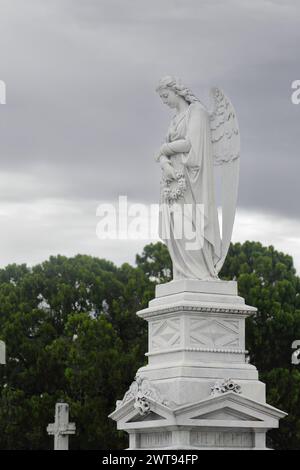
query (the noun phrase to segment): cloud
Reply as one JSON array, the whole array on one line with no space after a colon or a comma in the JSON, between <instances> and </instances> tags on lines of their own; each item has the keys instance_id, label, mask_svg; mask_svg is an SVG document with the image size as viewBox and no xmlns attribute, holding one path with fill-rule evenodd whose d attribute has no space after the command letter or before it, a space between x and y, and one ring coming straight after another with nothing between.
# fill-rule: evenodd
<instances>
[{"instance_id":1,"label":"cloud","mask_svg":"<svg viewBox=\"0 0 300 470\"><path fill-rule=\"evenodd\" d=\"M0 225L6 229L0 231L1 261L2 266L11 263L25 263L32 265L43 261L52 255L62 254L68 256L73 256L79 253L88 254L111 260L119 265L125 262L134 263L136 254L141 252L144 246L148 243L158 241L158 238L150 237L137 240L129 239L99 239L96 232L97 226L101 218L96 215L98 201L67 201L63 199L45 199L41 201L0 203ZM267 246L274 245L277 250L282 251L293 256L296 268L300 273L300 221L272 216L268 213L243 210L238 210L233 235L233 242L251 240L259 241ZM152 218L143 218L150 228L157 226L158 221L154 209L151 213L150 206L145 205L145 209ZM114 203L118 214L117 198Z\"/></svg>"},{"instance_id":2,"label":"cloud","mask_svg":"<svg viewBox=\"0 0 300 470\"><path fill-rule=\"evenodd\" d=\"M235 105L240 123L242 138L241 178L239 201L240 209L290 220L299 221L299 120L300 106L291 105L291 82L299 77L298 50L300 35L298 20L300 7L298 1L228 0L167 0L163 2L140 0L26 0L2 0L2 12L0 20L0 40L3 45L0 78L7 83L7 104L0 107L0 203L6 205L27 203L34 213L36 205L62 200L72 206L79 203L83 209L96 201L114 200L122 193L134 200L148 203L158 201L160 171L152 158L164 137L171 116L160 102L154 90L159 77L167 73L180 75L200 98L207 102L209 88L216 84L225 89ZM60 233L62 220L53 220L52 232ZM9 252L13 258L16 247L12 236ZM86 214L80 212L83 222ZM25 255L31 256L26 248Z\"/></svg>"}]
</instances>

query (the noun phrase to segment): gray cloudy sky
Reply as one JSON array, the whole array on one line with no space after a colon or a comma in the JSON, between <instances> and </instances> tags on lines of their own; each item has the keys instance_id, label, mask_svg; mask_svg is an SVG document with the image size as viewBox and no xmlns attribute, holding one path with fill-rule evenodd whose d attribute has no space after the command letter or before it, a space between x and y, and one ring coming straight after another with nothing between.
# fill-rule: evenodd
<instances>
[{"instance_id":1,"label":"gray cloudy sky","mask_svg":"<svg viewBox=\"0 0 300 470\"><path fill-rule=\"evenodd\" d=\"M170 115L160 102L154 91L158 79L165 74L179 75L203 101L207 102L210 86L220 85L231 98L238 114L242 136L242 164L238 214L235 227L234 240L256 239L293 255L300 270L299 161L299 135L300 107L291 103L291 82L299 78L300 0L90 0L0 0L0 42L1 46L0 77L7 85L7 105L0 107L0 222L1 266L13 262L38 262L53 254L89 253L109 258L118 263L126 260L133 261L135 254L147 241L131 242L98 241L95 234L97 205L105 200L115 202L120 194L127 195L133 202L157 203L159 188L159 169L152 159L159 147L166 131Z\"/></svg>"}]
</instances>

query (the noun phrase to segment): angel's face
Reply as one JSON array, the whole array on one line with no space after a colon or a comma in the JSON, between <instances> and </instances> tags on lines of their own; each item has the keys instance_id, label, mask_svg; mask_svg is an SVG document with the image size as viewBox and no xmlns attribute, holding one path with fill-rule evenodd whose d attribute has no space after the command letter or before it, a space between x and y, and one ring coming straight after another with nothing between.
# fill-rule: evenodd
<instances>
[{"instance_id":1,"label":"angel's face","mask_svg":"<svg viewBox=\"0 0 300 470\"><path fill-rule=\"evenodd\" d=\"M162 88L159 92L160 98L162 99L163 103L170 107L171 108L176 108L178 101L178 95L172 89L168 88Z\"/></svg>"}]
</instances>

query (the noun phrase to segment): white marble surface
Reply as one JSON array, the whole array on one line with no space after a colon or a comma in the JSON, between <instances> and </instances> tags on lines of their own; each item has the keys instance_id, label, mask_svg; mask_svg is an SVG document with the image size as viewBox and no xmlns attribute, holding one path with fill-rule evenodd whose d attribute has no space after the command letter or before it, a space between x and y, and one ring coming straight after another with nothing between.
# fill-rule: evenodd
<instances>
[{"instance_id":1,"label":"white marble surface","mask_svg":"<svg viewBox=\"0 0 300 470\"><path fill-rule=\"evenodd\" d=\"M54 450L69 450L69 435L75 434L76 430L76 426L75 423L69 423L69 404L60 402L56 404L55 409L55 421L47 426L47 433L54 436Z\"/></svg>"},{"instance_id":2,"label":"white marble surface","mask_svg":"<svg viewBox=\"0 0 300 470\"><path fill-rule=\"evenodd\" d=\"M109 416L117 422L118 429L126 430L130 437L129 449L182 449L245 450L266 449L266 431L271 428L277 428L279 419L285 417L284 413L266 404L259 403L244 396L233 392L227 392L215 397L209 396L208 398L181 406L175 406L158 402L149 398L148 403L150 411L148 416L141 418L134 407L135 398L131 398Z\"/></svg>"},{"instance_id":3,"label":"white marble surface","mask_svg":"<svg viewBox=\"0 0 300 470\"><path fill-rule=\"evenodd\" d=\"M265 449L266 435L267 430L278 426L278 421L286 414L267 405L265 384L259 381L258 372L254 366L248 363L245 341L245 319L256 312L255 308L246 305L243 299L237 296L237 287L235 282L212 281L211 285L206 281L173 281L165 286L159 286L156 292L157 298L151 301L148 308L137 313L148 322L148 364L138 370L137 376L140 383L148 384L136 394L127 393L110 417L118 422L118 429L125 429L130 435L130 448L162 449ZM235 384L239 393L229 392L212 395L212 390L216 389L216 383L231 383ZM148 410L144 416L138 413L138 409Z\"/></svg>"},{"instance_id":4,"label":"white marble surface","mask_svg":"<svg viewBox=\"0 0 300 470\"><path fill-rule=\"evenodd\" d=\"M238 296L237 281L230 281L214 280L206 281L195 279L183 279L181 280L174 280L170 282L162 284L157 284L155 292L155 297L158 298L171 295L171 294L186 293L215 294L229 295Z\"/></svg>"},{"instance_id":5,"label":"white marble surface","mask_svg":"<svg viewBox=\"0 0 300 470\"><path fill-rule=\"evenodd\" d=\"M238 122L234 108L231 102L220 88L212 88L213 107L212 111L208 110L189 88L176 77L166 76L161 79L156 90L164 104L173 109L175 113L171 120L167 133L165 142L160 148L155 158L162 168L159 228L159 236L166 242L172 261L174 279L217 279L229 249L236 209L239 175L240 139ZM222 176L222 195L221 199L222 215L222 240L221 240L215 192L216 177L213 165L220 165Z\"/></svg>"}]
</instances>

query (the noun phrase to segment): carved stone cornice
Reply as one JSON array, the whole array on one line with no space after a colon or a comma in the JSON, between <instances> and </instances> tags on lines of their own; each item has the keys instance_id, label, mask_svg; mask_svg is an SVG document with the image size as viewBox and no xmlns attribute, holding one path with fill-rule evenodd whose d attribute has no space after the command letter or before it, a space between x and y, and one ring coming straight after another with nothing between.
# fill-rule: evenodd
<instances>
[{"instance_id":1,"label":"carved stone cornice","mask_svg":"<svg viewBox=\"0 0 300 470\"><path fill-rule=\"evenodd\" d=\"M145 309L138 312L136 314L144 319L150 318L154 316L176 313L196 313L219 314L232 314L243 315L248 316L255 313L256 309L253 307L244 306L242 307L235 307L229 305L225 307L212 306L202 305L204 306L196 305L187 305L184 304L180 305L171 305L159 307Z\"/></svg>"}]
</instances>

